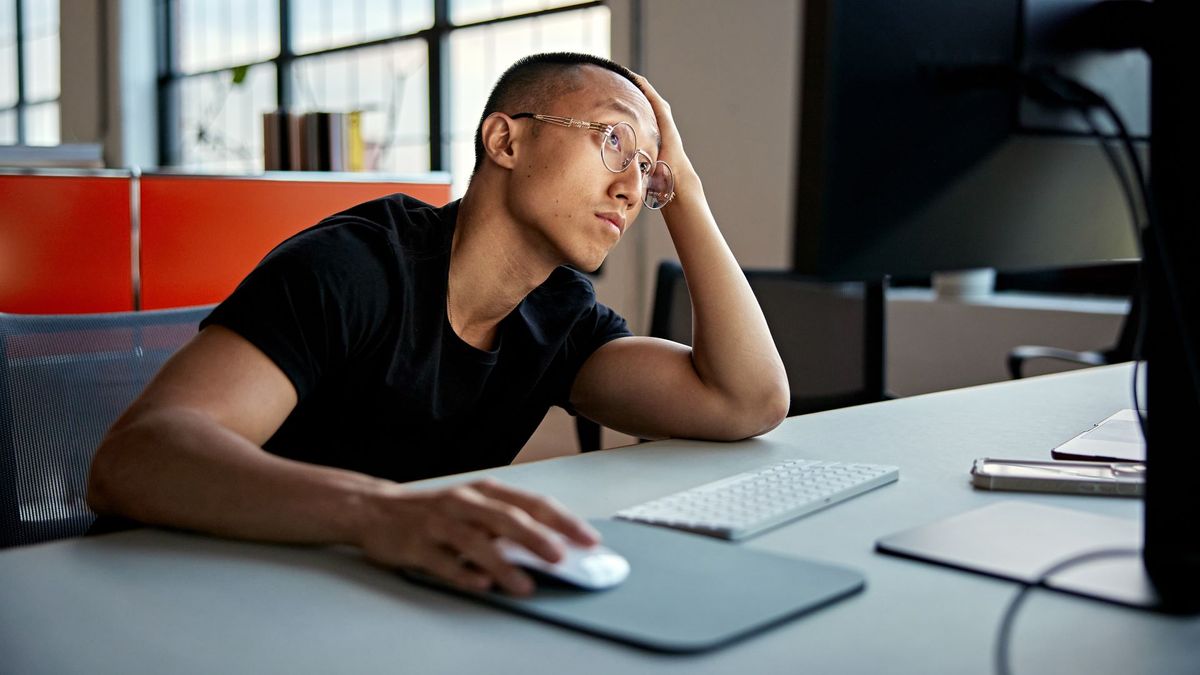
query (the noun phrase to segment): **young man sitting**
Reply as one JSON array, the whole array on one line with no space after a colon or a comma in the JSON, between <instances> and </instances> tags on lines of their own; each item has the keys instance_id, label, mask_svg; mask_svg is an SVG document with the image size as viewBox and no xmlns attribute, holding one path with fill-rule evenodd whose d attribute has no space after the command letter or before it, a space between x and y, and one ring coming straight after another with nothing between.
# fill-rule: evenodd
<instances>
[{"instance_id":1,"label":"young man sitting","mask_svg":"<svg viewBox=\"0 0 1200 675\"><path fill-rule=\"evenodd\" d=\"M582 545L598 541L593 529L552 500L486 480L440 489L413 489L403 482L508 464L554 404L636 437L735 440L760 434L781 423L789 404L788 382L761 311L715 222L666 103L646 80L610 61L577 54L543 54L519 61L500 78L487 103L476 136L476 169L464 198L437 209L400 194L368 202L327 219L279 245L203 323L199 334L173 357L107 434L92 463L87 501L96 512L231 537L269 541L353 544L379 564L419 569L465 589L501 588L517 595L532 592L531 578L502 559L493 540L504 536L555 562L563 552L551 529ZM599 302L583 271L595 270L645 207L660 208L687 278L694 310L694 347L631 334L622 318Z\"/></svg>"}]
</instances>

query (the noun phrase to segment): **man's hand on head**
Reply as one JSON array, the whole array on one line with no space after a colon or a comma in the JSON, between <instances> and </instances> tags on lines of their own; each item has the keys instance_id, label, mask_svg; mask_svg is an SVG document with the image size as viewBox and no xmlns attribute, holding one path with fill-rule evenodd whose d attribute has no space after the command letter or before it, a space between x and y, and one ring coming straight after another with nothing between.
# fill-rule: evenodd
<instances>
[{"instance_id":1,"label":"man's hand on head","mask_svg":"<svg viewBox=\"0 0 1200 675\"><path fill-rule=\"evenodd\" d=\"M634 76L656 119L661 146L657 159L670 165L674 175L674 196L660 211L686 278L693 314L692 347L657 338L633 336L611 340L594 351L579 370L571 388L570 402L584 415L607 426L644 438L680 437L713 440L735 440L765 433L782 422L790 405L790 391L786 371L758 303L705 198L701 182L686 154L670 106L644 77Z\"/></svg>"},{"instance_id":2,"label":"man's hand on head","mask_svg":"<svg viewBox=\"0 0 1200 675\"><path fill-rule=\"evenodd\" d=\"M635 74L638 86L649 102L656 119L662 143L657 159L665 162L672 167L676 182L676 193L680 192L680 184L699 180L684 150L681 136L674 121L670 105L656 90L644 76Z\"/></svg>"},{"instance_id":3,"label":"man's hand on head","mask_svg":"<svg viewBox=\"0 0 1200 675\"><path fill-rule=\"evenodd\" d=\"M527 595L534 590L532 579L525 573L503 559L496 543L497 537L504 537L521 545L550 562L559 562L565 552L549 531L555 530L577 544L588 546L599 542L599 534L585 522L569 513L553 499L524 492L488 479L442 489L413 490L393 485L371 503L370 516L362 529L359 544L367 556L375 562L388 566L414 568L468 591L483 591L495 585L513 595Z\"/></svg>"}]
</instances>

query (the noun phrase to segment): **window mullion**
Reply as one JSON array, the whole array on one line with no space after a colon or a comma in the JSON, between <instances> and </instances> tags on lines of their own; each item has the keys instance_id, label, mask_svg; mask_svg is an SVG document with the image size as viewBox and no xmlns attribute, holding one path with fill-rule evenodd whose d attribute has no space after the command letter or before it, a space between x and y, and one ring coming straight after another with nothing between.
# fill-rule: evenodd
<instances>
[{"instance_id":1,"label":"window mullion","mask_svg":"<svg viewBox=\"0 0 1200 675\"><path fill-rule=\"evenodd\" d=\"M174 166L180 164L182 159L182 143L181 132L182 120L179 88L178 57L178 2L174 0L160 0L157 4L158 8L159 44L159 90L158 94L159 138L159 161L161 166Z\"/></svg>"},{"instance_id":2,"label":"window mullion","mask_svg":"<svg viewBox=\"0 0 1200 675\"><path fill-rule=\"evenodd\" d=\"M15 25L16 69L17 98L15 107L16 113L16 141L18 145L25 145L27 138L27 134L25 114L26 110L25 102L26 94L25 60L24 13L24 0L15 0Z\"/></svg>"},{"instance_id":3,"label":"window mullion","mask_svg":"<svg viewBox=\"0 0 1200 675\"><path fill-rule=\"evenodd\" d=\"M434 171L449 171L449 149L446 135L448 107L448 94L449 88L447 80L449 76L448 50L449 18L449 0L432 0L434 7L434 24L427 43L428 55L428 106L430 169Z\"/></svg>"},{"instance_id":4,"label":"window mullion","mask_svg":"<svg viewBox=\"0 0 1200 675\"><path fill-rule=\"evenodd\" d=\"M276 59L276 84L277 106L278 110L290 110L294 102L294 94L292 84L292 73L295 57L293 49L293 39L291 27L291 0L279 0L278 5L279 29L279 53Z\"/></svg>"}]
</instances>

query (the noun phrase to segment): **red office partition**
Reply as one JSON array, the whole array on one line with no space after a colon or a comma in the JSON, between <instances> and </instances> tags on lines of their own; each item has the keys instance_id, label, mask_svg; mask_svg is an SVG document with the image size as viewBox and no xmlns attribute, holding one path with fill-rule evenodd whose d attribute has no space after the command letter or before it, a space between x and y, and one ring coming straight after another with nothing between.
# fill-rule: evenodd
<instances>
[{"instance_id":1,"label":"red office partition","mask_svg":"<svg viewBox=\"0 0 1200 675\"><path fill-rule=\"evenodd\" d=\"M126 311L133 309L131 273L130 176L115 171L91 175L80 173L58 175L0 174L0 312L48 314Z\"/></svg>"},{"instance_id":2,"label":"red office partition","mask_svg":"<svg viewBox=\"0 0 1200 675\"><path fill-rule=\"evenodd\" d=\"M421 183L323 179L311 177L251 177L243 178L161 175L146 175L141 178L141 260L142 308L151 309L216 303L225 298L245 275L279 242L332 214L370 199L400 191L439 206L450 200L449 182Z\"/></svg>"}]
</instances>

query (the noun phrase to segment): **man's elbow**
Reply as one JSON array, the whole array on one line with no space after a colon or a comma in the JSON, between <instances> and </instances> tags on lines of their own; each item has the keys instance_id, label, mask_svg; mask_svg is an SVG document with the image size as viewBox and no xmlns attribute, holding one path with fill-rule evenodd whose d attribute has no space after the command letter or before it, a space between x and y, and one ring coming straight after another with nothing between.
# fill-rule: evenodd
<instances>
[{"instance_id":1,"label":"man's elbow","mask_svg":"<svg viewBox=\"0 0 1200 675\"><path fill-rule=\"evenodd\" d=\"M779 426L786 417L790 407L790 392L784 379L783 385L767 387L758 395L731 407L732 419L729 425L729 437L724 440L741 440L761 435L770 431Z\"/></svg>"},{"instance_id":2,"label":"man's elbow","mask_svg":"<svg viewBox=\"0 0 1200 675\"><path fill-rule=\"evenodd\" d=\"M138 460L132 459L131 442L136 438L131 438L131 429L136 431L137 425L132 418L122 418L106 434L93 455L88 474L85 495L85 499L89 508L98 515L127 515L121 504L121 498L129 478L129 467Z\"/></svg>"},{"instance_id":3,"label":"man's elbow","mask_svg":"<svg viewBox=\"0 0 1200 675\"><path fill-rule=\"evenodd\" d=\"M757 436L768 432L779 426L787 416L790 408L791 398L789 389L785 386L777 389L766 398L759 409L760 413L755 420L757 426L748 437Z\"/></svg>"},{"instance_id":4,"label":"man's elbow","mask_svg":"<svg viewBox=\"0 0 1200 675\"><path fill-rule=\"evenodd\" d=\"M114 465L114 448L106 447L107 437L94 454L89 470L86 488L85 499L89 508L98 515L115 515L112 492Z\"/></svg>"}]
</instances>

